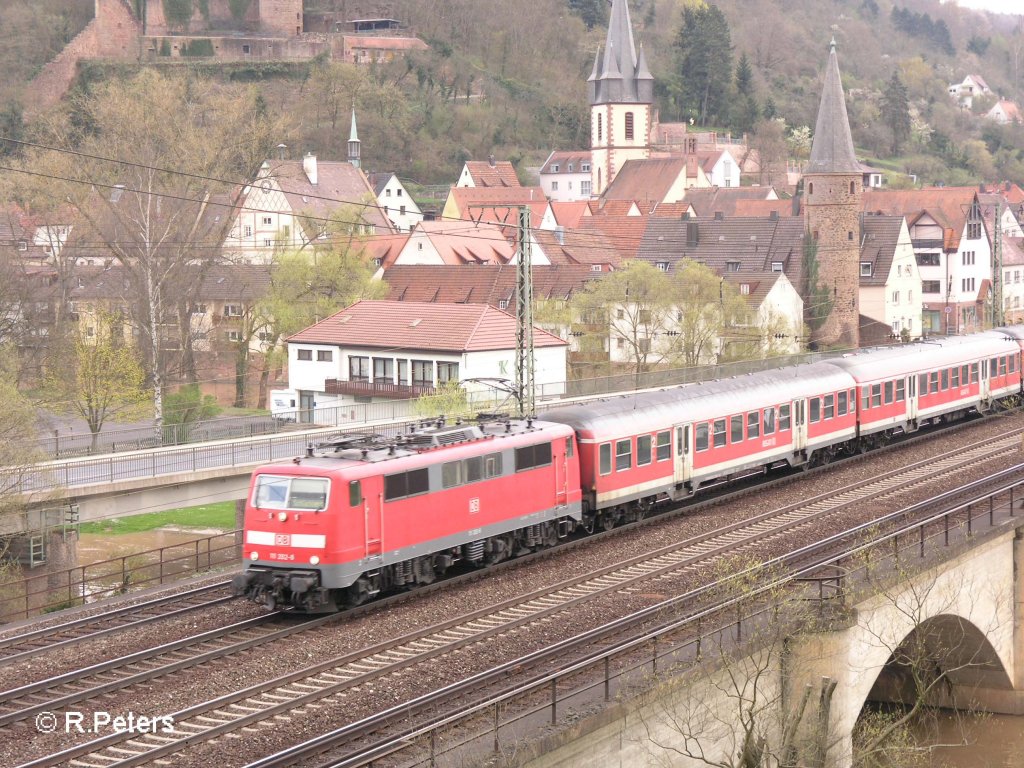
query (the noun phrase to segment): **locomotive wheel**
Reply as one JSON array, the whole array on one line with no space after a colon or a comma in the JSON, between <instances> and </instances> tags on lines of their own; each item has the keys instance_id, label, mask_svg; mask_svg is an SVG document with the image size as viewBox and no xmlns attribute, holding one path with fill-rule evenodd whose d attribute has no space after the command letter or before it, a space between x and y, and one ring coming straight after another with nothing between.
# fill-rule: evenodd
<instances>
[{"instance_id":1,"label":"locomotive wheel","mask_svg":"<svg viewBox=\"0 0 1024 768\"><path fill-rule=\"evenodd\" d=\"M351 585L345 589L345 605L348 607L356 607L361 605L369 599L370 595L369 585L365 577L360 577Z\"/></svg>"}]
</instances>

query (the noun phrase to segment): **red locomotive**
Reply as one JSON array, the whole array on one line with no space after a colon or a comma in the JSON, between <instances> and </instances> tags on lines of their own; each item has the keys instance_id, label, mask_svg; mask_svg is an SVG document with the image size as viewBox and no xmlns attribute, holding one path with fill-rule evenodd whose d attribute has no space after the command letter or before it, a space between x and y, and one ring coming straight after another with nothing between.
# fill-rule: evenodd
<instances>
[{"instance_id":1,"label":"red locomotive","mask_svg":"<svg viewBox=\"0 0 1024 768\"><path fill-rule=\"evenodd\" d=\"M999 400L1021 392L1021 357L1024 335L1018 328L865 351L814 364L781 368L723 380L608 397L545 412L542 420L490 419L473 426L436 424L389 440L377 435L348 435L290 463L268 465L255 471L245 517L245 572L235 577L235 590L270 607L288 605L305 611L328 611L361 603L380 592L431 582L459 561L482 566L553 544L579 528L589 532L638 519L660 501L687 497L708 484L760 469L824 464L841 455L880 444L893 435L973 412L986 412Z\"/></svg>"}]
</instances>

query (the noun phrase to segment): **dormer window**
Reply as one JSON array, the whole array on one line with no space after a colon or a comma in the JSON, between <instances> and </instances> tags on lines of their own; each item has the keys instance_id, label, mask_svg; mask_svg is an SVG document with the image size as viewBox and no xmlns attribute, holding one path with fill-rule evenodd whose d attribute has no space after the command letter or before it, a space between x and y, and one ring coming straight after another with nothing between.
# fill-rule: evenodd
<instances>
[{"instance_id":1,"label":"dormer window","mask_svg":"<svg viewBox=\"0 0 1024 768\"><path fill-rule=\"evenodd\" d=\"M551 172L554 173L558 173L559 171L560 166L557 164L553 164L551 167Z\"/></svg>"},{"instance_id":2,"label":"dormer window","mask_svg":"<svg viewBox=\"0 0 1024 768\"><path fill-rule=\"evenodd\" d=\"M783 272L784 268L783 262L779 261L773 261L771 264L771 272Z\"/></svg>"},{"instance_id":3,"label":"dormer window","mask_svg":"<svg viewBox=\"0 0 1024 768\"><path fill-rule=\"evenodd\" d=\"M569 163L567 166L567 172L572 173L574 169L573 163Z\"/></svg>"},{"instance_id":4,"label":"dormer window","mask_svg":"<svg viewBox=\"0 0 1024 768\"><path fill-rule=\"evenodd\" d=\"M740 262L734 261L730 261L726 263L727 271L730 272L736 272L740 271Z\"/></svg>"},{"instance_id":5,"label":"dormer window","mask_svg":"<svg viewBox=\"0 0 1024 768\"><path fill-rule=\"evenodd\" d=\"M590 163L582 163L581 166L581 172L590 172L591 168L591 167Z\"/></svg>"},{"instance_id":6,"label":"dormer window","mask_svg":"<svg viewBox=\"0 0 1024 768\"><path fill-rule=\"evenodd\" d=\"M872 276L872 262L860 262L860 277L868 277Z\"/></svg>"},{"instance_id":7,"label":"dormer window","mask_svg":"<svg viewBox=\"0 0 1024 768\"><path fill-rule=\"evenodd\" d=\"M740 291L741 295L750 295L750 285L746 283L740 284Z\"/></svg>"}]
</instances>

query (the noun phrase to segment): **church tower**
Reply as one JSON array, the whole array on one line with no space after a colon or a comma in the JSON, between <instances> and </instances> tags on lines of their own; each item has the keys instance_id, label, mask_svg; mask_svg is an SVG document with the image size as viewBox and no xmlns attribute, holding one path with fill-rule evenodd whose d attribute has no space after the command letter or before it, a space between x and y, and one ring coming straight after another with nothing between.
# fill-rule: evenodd
<instances>
[{"instance_id":1,"label":"church tower","mask_svg":"<svg viewBox=\"0 0 1024 768\"><path fill-rule=\"evenodd\" d=\"M826 346L859 347L859 293L860 217L863 188L861 167L855 155L838 64L834 37L831 42L828 62L808 165L803 175L803 191L806 229L817 261L818 293L810 285L805 293L805 301L831 301L831 310L821 326L813 330L812 339Z\"/></svg>"},{"instance_id":2,"label":"church tower","mask_svg":"<svg viewBox=\"0 0 1024 768\"><path fill-rule=\"evenodd\" d=\"M648 159L650 153L649 140L653 99L653 77L648 68L642 46L638 54L634 42L627 0L613 0L604 52L597 52L592 73L588 80L588 93L591 106L591 191L594 196L600 196L627 159Z\"/></svg>"}]
</instances>

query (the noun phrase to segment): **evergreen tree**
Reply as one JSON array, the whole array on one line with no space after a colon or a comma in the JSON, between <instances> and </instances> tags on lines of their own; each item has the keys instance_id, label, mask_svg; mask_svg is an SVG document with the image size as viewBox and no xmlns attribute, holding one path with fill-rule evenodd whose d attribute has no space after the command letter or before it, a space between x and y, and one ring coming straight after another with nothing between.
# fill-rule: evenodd
<instances>
[{"instance_id":1,"label":"evergreen tree","mask_svg":"<svg viewBox=\"0 0 1024 768\"><path fill-rule=\"evenodd\" d=\"M908 92L906 87L899 77L898 73L894 72L888 84L882 99L881 110L882 117L892 134L891 150L893 155L898 155L904 142L909 138L911 127Z\"/></svg>"},{"instance_id":2,"label":"evergreen tree","mask_svg":"<svg viewBox=\"0 0 1024 768\"><path fill-rule=\"evenodd\" d=\"M580 17L589 30L595 27L600 27L605 25L607 18L607 3L603 0L568 0L568 6L571 12Z\"/></svg>"},{"instance_id":3,"label":"evergreen tree","mask_svg":"<svg viewBox=\"0 0 1024 768\"><path fill-rule=\"evenodd\" d=\"M737 96L734 106L732 126L737 133L749 133L761 116L761 109L754 92L752 68L748 57L744 51L739 60L736 69L735 81Z\"/></svg>"},{"instance_id":4,"label":"evergreen tree","mask_svg":"<svg viewBox=\"0 0 1024 768\"><path fill-rule=\"evenodd\" d=\"M677 71L679 79L680 106L683 113L693 117L702 125L721 119L727 107L727 96L733 76L731 36L727 20L722 12L714 5L703 5L696 7L687 5L684 9L682 25L677 36Z\"/></svg>"}]
</instances>

